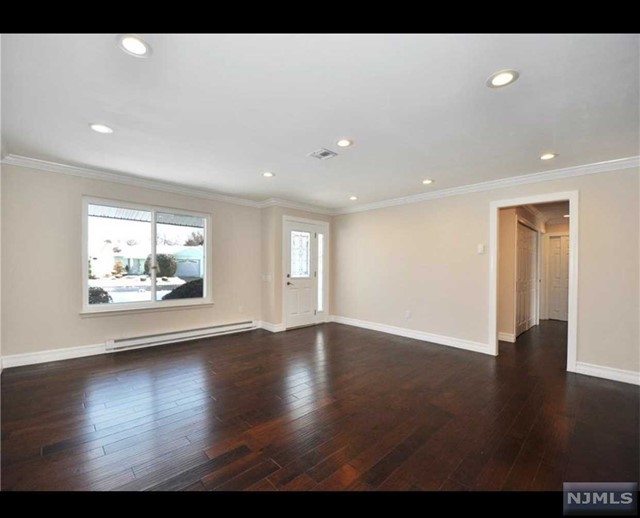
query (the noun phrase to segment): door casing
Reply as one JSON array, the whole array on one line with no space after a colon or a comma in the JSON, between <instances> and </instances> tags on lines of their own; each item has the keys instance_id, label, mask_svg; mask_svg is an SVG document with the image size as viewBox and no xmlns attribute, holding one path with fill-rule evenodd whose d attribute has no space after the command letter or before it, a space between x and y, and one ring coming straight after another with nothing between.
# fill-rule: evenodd
<instances>
[{"instance_id":1,"label":"door casing","mask_svg":"<svg viewBox=\"0 0 640 518\"><path fill-rule=\"evenodd\" d=\"M567 359L567 371L576 373L577 363L578 286L579 228L579 191L574 191L559 192L501 200L490 202L489 227L489 248L490 252L489 263L489 300L488 323L488 349L490 354L498 355L497 303L498 283L498 243L499 235L498 231L499 209L523 205L560 201L569 201L570 229L569 285L568 314Z\"/></svg>"}]
</instances>

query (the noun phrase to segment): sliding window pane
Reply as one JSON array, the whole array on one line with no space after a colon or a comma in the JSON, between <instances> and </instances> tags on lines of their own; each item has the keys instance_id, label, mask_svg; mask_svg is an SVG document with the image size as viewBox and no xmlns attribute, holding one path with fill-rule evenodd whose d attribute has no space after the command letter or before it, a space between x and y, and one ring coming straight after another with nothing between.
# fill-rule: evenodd
<instances>
[{"instance_id":1,"label":"sliding window pane","mask_svg":"<svg viewBox=\"0 0 640 518\"><path fill-rule=\"evenodd\" d=\"M131 303L151 301L151 277L145 271L145 260L151 255L151 213L148 211L93 204L88 204L88 211L88 292L88 300L90 305Z\"/></svg>"},{"instance_id":2,"label":"sliding window pane","mask_svg":"<svg viewBox=\"0 0 640 518\"><path fill-rule=\"evenodd\" d=\"M156 300L163 300L199 298L204 298L205 270L205 237L206 233L205 218L187 215L158 212L156 216Z\"/></svg>"}]
</instances>

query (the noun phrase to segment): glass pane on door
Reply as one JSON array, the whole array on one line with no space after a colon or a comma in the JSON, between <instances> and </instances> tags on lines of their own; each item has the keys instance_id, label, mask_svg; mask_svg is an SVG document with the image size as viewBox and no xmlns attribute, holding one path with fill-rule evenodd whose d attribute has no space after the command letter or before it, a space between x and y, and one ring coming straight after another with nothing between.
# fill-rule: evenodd
<instances>
[{"instance_id":1,"label":"glass pane on door","mask_svg":"<svg viewBox=\"0 0 640 518\"><path fill-rule=\"evenodd\" d=\"M291 231L291 259L290 270L292 278L310 278L311 248L311 235L309 232L297 231Z\"/></svg>"}]
</instances>

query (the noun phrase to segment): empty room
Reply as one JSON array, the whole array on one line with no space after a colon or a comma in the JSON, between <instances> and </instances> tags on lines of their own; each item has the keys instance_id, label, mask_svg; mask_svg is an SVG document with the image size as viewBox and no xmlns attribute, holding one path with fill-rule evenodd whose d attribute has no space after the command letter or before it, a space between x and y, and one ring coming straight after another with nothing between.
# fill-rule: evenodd
<instances>
[{"instance_id":1,"label":"empty room","mask_svg":"<svg viewBox=\"0 0 640 518\"><path fill-rule=\"evenodd\" d=\"M429 492L435 499L452 490L469 499L487 492L523 491L526 498L558 497L548 501L551 510L626 512L636 504L640 459L640 36L636 34L1 34L0 310L1 410L0 488L4 491L366 491Z\"/></svg>"}]
</instances>

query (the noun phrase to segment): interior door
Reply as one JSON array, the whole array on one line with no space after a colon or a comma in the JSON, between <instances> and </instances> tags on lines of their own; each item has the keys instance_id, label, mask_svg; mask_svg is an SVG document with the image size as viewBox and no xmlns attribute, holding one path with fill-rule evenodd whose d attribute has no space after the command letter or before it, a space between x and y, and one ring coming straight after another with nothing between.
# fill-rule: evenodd
<instances>
[{"instance_id":1,"label":"interior door","mask_svg":"<svg viewBox=\"0 0 640 518\"><path fill-rule=\"evenodd\" d=\"M516 335L523 333L535 325L537 308L538 292L537 267L537 245L538 237L536 232L522 223L518 223L517 238L517 268L516 291Z\"/></svg>"},{"instance_id":2,"label":"interior door","mask_svg":"<svg viewBox=\"0 0 640 518\"><path fill-rule=\"evenodd\" d=\"M559 320L568 321L568 302L569 236L554 236L549 238L549 269L548 284L549 302L549 318Z\"/></svg>"},{"instance_id":3,"label":"interior door","mask_svg":"<svg viewBox=\"0 0 640 518\"><path fill-rule=\"evenodd\" d=\"M315 324L317 320L317 310L316 306L318 285L317 271L318 253L318 237L317 227L310 224L287 221L285 225L285 233L286 245L284 291L285 289L285 326L289 328Z\"/></svg>"}]
</instances>

